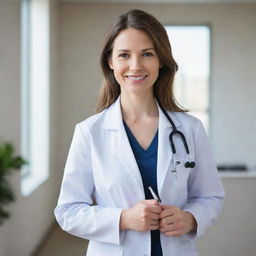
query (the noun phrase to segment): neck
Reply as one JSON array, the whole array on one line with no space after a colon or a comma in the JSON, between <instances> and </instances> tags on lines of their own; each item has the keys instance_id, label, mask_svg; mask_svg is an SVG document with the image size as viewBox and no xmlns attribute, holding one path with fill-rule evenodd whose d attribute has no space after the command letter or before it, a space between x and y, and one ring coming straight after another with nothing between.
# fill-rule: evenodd
<instances>
[{"instance_id":1,"label":"neck","mask_svg":"<svg viewBox=\"0 0 256 256\"><path fill-rule=\"evenodd\" d=\"M154 98L153 94L147 95L149 96L143 95L126 95L124 96L121 92L121 106L123 118L125 120L140 120L143 118L154 117L158 117L158 109L155 98Z\"/></svg>"}]
</instances>

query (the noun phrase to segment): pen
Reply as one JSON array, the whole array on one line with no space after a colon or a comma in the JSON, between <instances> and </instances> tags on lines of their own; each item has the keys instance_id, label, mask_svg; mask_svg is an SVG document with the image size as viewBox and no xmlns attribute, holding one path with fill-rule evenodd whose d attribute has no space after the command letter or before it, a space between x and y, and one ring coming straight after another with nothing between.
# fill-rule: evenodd
<instances>
[{"instance_id":1,"label":"pen","mask_svg":"<svg viewBox=\"0 0 256 256\"><path fill-rule=\"evenodd\" d=\"M158 201L160 204L161 201L159 197L158 199L158 197L153 190L151 186L148 187L148 188L150 191L154 199Z\"/></svg>"}]
</instances>

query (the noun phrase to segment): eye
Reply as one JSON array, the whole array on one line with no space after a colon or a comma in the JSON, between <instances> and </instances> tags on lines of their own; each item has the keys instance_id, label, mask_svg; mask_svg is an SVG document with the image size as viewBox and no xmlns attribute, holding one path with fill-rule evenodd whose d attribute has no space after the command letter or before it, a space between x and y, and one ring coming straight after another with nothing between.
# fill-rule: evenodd
<instances>
[{"instance_id":1,"label":"eye","mask_svg":"<svg viewBox=\"0 0 256 256\"><path fill-rule=\"evenodd\" d=\"M128 58L130 56L126 53L121 53L117 56L120 58Z\"/></svg>"},{"instance_id":2,"label":"eye","mask_svg":"<svg viewBox=\"0 0 256 256\"><path fill-rule=\"evenodd\" d=\"M143 54L144 57L149 57L155 55L151 52L146 52L144 53Z\"/></svg>"}]
</instances>

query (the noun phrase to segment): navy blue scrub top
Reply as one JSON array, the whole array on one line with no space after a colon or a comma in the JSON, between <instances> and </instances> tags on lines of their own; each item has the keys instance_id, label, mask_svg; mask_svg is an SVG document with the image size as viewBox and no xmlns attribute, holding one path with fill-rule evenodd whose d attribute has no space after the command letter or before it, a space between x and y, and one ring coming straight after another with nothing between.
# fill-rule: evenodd
<instances>
[{"instance_id":1,"label":"navy blue scrub top","mask_svg":"<svg viewBox=\"0 0 256 256\"><path fill-rule=\"evenodd\" d=\"M158 137L158 130L156 133L150 145L146 150L141 147L125 122L123 121L126 132L138 166L141 175L144 188L145 196L146 199L153 199L153 198L148 188L150 185L158 197L157 180L157 159ZM151 256L162 256L162 251L160 237L160 230L152 230L151 233Z\"/></svg>"}]
</instances>

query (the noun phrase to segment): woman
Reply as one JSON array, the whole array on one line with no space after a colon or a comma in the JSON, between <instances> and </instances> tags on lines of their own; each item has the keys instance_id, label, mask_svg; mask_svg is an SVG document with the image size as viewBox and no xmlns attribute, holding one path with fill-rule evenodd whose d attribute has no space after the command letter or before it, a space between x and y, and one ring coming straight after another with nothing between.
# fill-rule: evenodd
<instances>
[{"instance_id":1,"label":"woman","mask_svg":"<svg viewBox=\"0 0 256 256\"><path fill-rule=\"evenodd\" d=\"M56 219L64 230L74 235L90 240L87 252L87 256L113 256L117 255L138 256L146 255L151 256L171 255L188 256L198 255L194 240L215 222L222 210L224 191L213 160L207 137L201 123L198 119L187 114L176 103L173 94L173 78L178 67L172 56L170 43L164 28L153 16L140 10L132 10L119 17L110 30L106 38L101 57L101 63L105 79L103 90L98 103L97 114L76 125L65 169L58 205L55 210ZM154 197L148 187L153 189ZM161 198L161 204L157 199ZM168 113L164 113L164 108Z\"/></svg>"}]
</instances>

